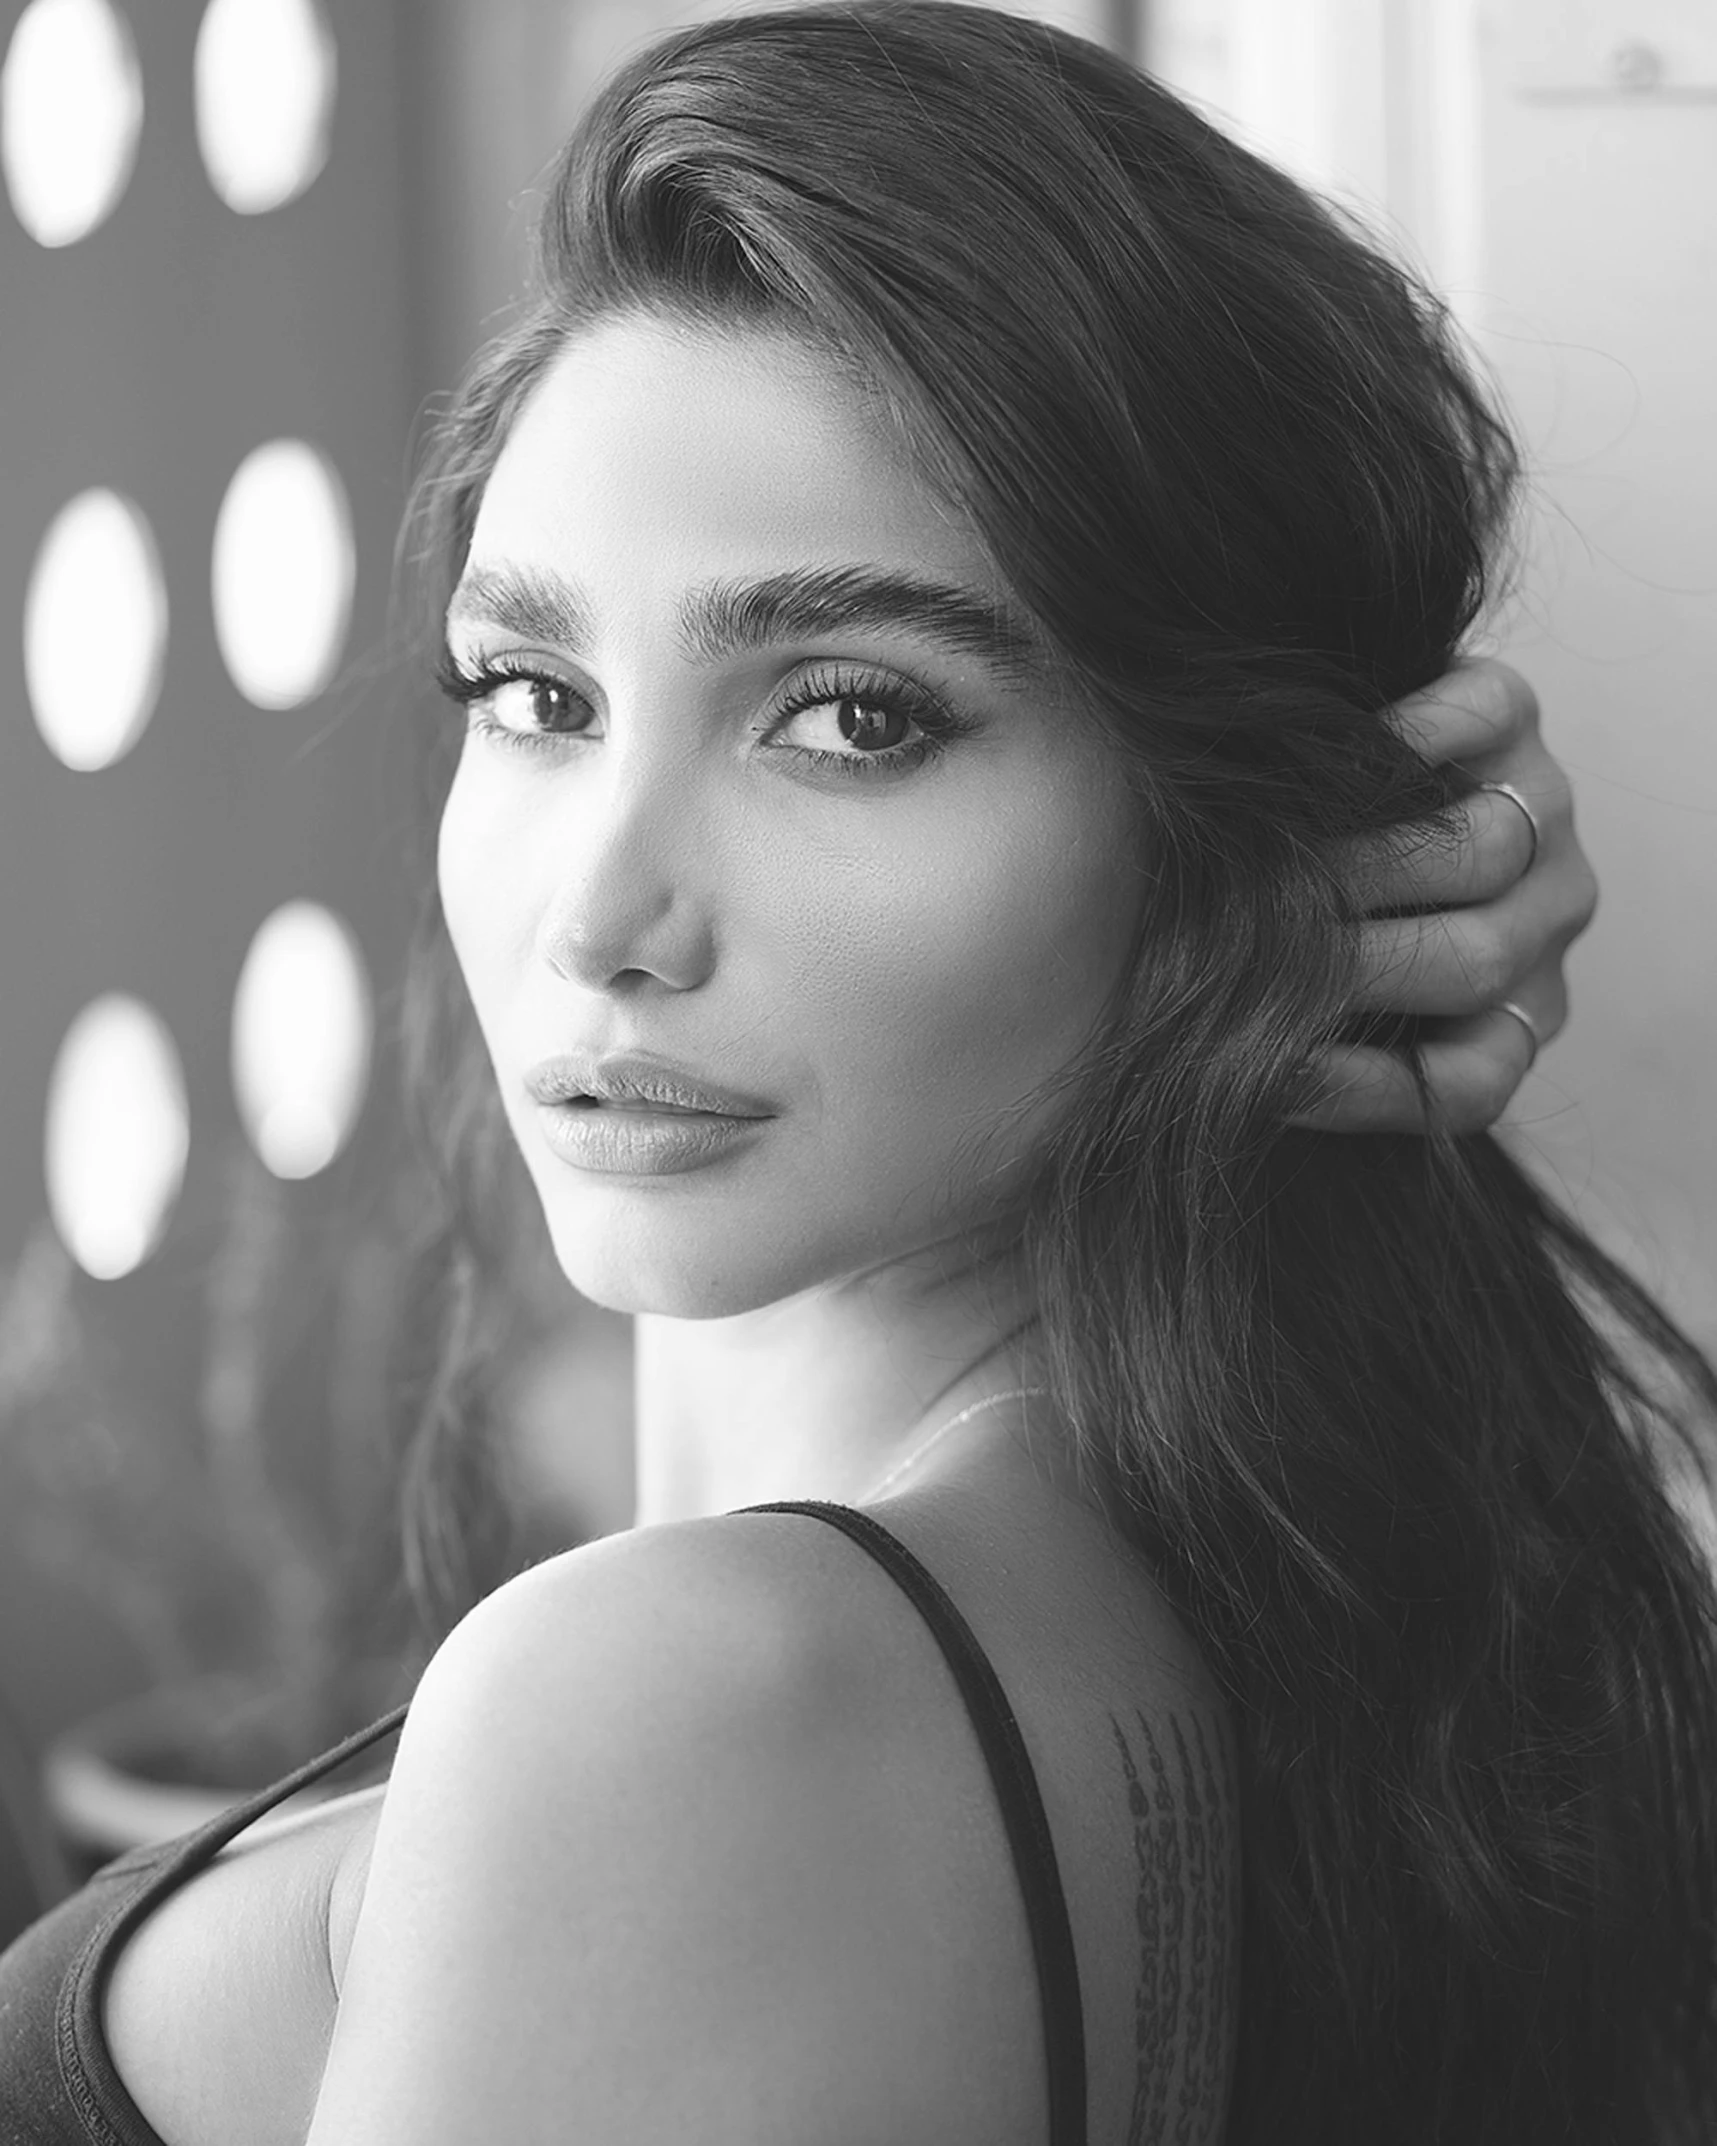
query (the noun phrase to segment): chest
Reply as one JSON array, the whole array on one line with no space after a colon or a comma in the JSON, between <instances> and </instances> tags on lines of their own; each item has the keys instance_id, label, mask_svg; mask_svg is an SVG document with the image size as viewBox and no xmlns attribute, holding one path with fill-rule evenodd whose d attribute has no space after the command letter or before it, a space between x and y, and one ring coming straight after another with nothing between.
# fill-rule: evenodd
<instances>
[{"instance_id":1,"label":"chest","mask_svg":"<svg viewBox=\"0 0 1717 2146\"><path fill-rule=\"evenodd\" d=\"M146 2120L170 2146L303 2146L334 2023L338 1974L349 1946L384 1790L377 1787L333 1800L291 1821L254 1827L149 1915L118 1954L104 1996L103 2026L118 2072Z\"/></svg>"}]
</instances>

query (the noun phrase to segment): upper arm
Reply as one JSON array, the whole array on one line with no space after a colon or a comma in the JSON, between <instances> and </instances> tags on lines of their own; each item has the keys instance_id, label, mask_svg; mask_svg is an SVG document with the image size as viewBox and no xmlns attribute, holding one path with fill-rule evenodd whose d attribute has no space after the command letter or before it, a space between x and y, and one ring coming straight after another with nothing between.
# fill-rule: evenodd
<instances>
[{"instance_id":1,"label":"upper arm","mask_svg":"<svg viewBox=\"0 0 1717 2146\"><path fill-rule=\"evenodd\" d=\"M466 1618L431 1664L412 1703L385 1799L308 2146L508 2146L696 2137L703 2146L889 2133L865 2018L896 1999L887 1988L856 1984L842 1924L865 1918L864 1848L875 1798L827 1652L795 1630L734 1545L665 1528L598 1545L510 1583Z\"/></svg>"}]
</instances>

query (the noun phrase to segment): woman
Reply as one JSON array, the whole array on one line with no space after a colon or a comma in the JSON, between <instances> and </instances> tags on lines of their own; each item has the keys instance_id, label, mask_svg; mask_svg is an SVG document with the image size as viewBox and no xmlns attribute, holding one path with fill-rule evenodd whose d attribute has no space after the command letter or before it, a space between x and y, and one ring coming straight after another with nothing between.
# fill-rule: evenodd
<instances>
[{"instance_id":1,"label":"woman","mask_svg":"<svg viewBox=\"0 0 1717 2146\"><path fill-rule=\"evenodd\" d=\"M1504 676L1487 671L1427 762L1386 718L1448 672L1481 605L1514 474L1511 448L1420 294L1305 195L1097 48L988 10L889 0L712 22L654 45L609 84L556 164L542 213L538 300L467 379L419 494L449 690L469 723L439 826L438 884L488 1115L453 1083L434 1102L489 1180L516 1154L566 1279L638 1321L640 1524L509 1581L460 1622L417 1688L388 1786L255 1830L276 1789L173 1852L114 1865L0 1963L13 2099L43 2138L274 2142L655 2141L1663 2140L1709 2136L1713 2066L1713 1590L1661 1474L1678 1420L1665 1372L1717 1400L1699 1353L1474 1125L1518 1076L1532 1019L1561 1024L1560 956L1591 896L1519 897L1512 963L1495 952L1529 816L1461 773ZM1411 1091L1428 1131L1332 1136L1303 1122L1357 1002L1373 1045L1462 1015L1466 1070L1425 1059ZM1448 976L1404 906L1479 901Z\"/></svg>"}]
</instances>

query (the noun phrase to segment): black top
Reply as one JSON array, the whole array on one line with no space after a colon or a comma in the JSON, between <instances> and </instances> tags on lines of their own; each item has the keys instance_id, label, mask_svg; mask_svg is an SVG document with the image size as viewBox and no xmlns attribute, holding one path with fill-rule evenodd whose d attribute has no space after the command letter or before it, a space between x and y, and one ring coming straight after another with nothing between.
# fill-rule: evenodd
<instances>
[{"instance_id":1,"label":"black top","mask_svg":"<svg viewBox=\"0 0 1717 2146\"><path fill-rule=\"evenodd\" d=\"M156 1904L212 1860L229 1841L276 1805L390 1734L406 1718L404 1705L178 1840L132 1850L98 1871L80 1891L28 1928L0 1957L0 2146L165 2146L134 2105L114 2067L101 2028L102 1988L119 1946ZM1039 1981L1048 2070L1051 2146L1086 2146L1086 2085L1081 2000L1070 1924L1040 1791L1014 1715L991 1665L963 1617L937 1581L899 1539L866 1512L825 1501L781 1501L740 1510L806 1513L840 1528L888 1570L927 1621L954 1673L989 1765L1022 1889Z\"/></svg>"}]
</instances>

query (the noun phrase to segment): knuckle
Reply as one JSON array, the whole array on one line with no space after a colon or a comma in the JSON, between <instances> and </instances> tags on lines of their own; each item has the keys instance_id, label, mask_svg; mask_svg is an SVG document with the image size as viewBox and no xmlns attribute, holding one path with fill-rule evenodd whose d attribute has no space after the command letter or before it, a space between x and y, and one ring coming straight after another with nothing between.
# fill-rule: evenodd
<instances>
[{"instance_id":1,"label":"knuckle","mask_svg":"<svg viewBox=\"0 0 1717 2146\"><path fill-rule=\"evenodd\" d=\"M1475 708L1495 730L1491 750L1518 753L1544 750L1538 743L1539 707L1534 689L1520 672L1501 659L1488 658L1473 676Z\"/></svg>"},{"instance_id":2,"label":"knuckle","mask_svg":"<svg viewBox=\"0 0 1717 2146\"><path fill-rule=\"evenodd\" d=\"M1498 1120L1520 1084L1522 1076L1502 1053L1488 1047L1464 1050L1449 1069L1439 1101L1450 1129L1458 1133L1474 1133L1487 1129Z\"/></svg>"},{"instance_id":3,"label":"knuckle","mask_svg":"<svg viewBox=\"0 0 1717 2146\"><path fill-rule=\"evenodd\" d=\"M1560 981L1556 997L1556 1010L1542 1022L1545 1048L1558 1038L1567 1026L1571 1015L1571 996L1565 982Z\"/></svg>"},{"instance_id":4,"label":"knuckle","mask_svg":"<svg viewBox=\"0 0 1717 2146\"><path fill-rule=\"evenodd\" d=\"M1504 696L1512 718L1512 727L1518 732L1536 735L1540 731L1541 711L1537 693L1525 676L1515 668L1499 660L1495 666L1503 687Z\"/></svg>"},{"instance_id":5,"label":"knuckle","mask_svg":"<svg viewBox=\"0 0 1717 2146\"><path fill-rule=\"evenodd\" d=\"M1559 957L1565 955L1570 946L1590 927L1598 907L1598 889L1595 879L1588 875L1582 880L1576 882L1567 900L1559 906L1554 927L1547 935L1546 943Z\"/></svg>"},{"instance_id":6,"label":"knuckle","mask_svg":"<svg viewBox=\"0 0 1717 2146\"><path fill-rule=\"evenodd\" d=\"M1482 1073L1477 1076L1470 1092L1470 1104L1473 1114L1472 1130L1481 1130L1495 1123L1501 1116L1520 1085L1520 1079L1508 1065L1499 1059L1487 1058Z\"/></svg>"},{"instance_id":7,"label":"knuckle","mask_svg":"<svg viewBox=\"0 0 1717 2146\"><path fill-rule=\"evenodd\" d=\"M1562 764L1546 750L1541 748L1543 764L1543 778L1537 781L1534 804L1546 826L1572 835L1574 819L1574 793L1572 781Z\"/></svg>"},{"instance_id":8,"label":"knuckle","mask_svg":"<svg viewBox=\"0 0 1717 2146\"><path fill-rule=\"evenodd\" d=\"M1493 1084L1489 1078L1469 1073L1445 1083L1437 1094L1439 1112L1448 1130L1460 1136L1484 1130L1495 1121L1507 1099L1506 1095L1494 1099L1491 1092Z\"/></svg>"}]
</instances>

